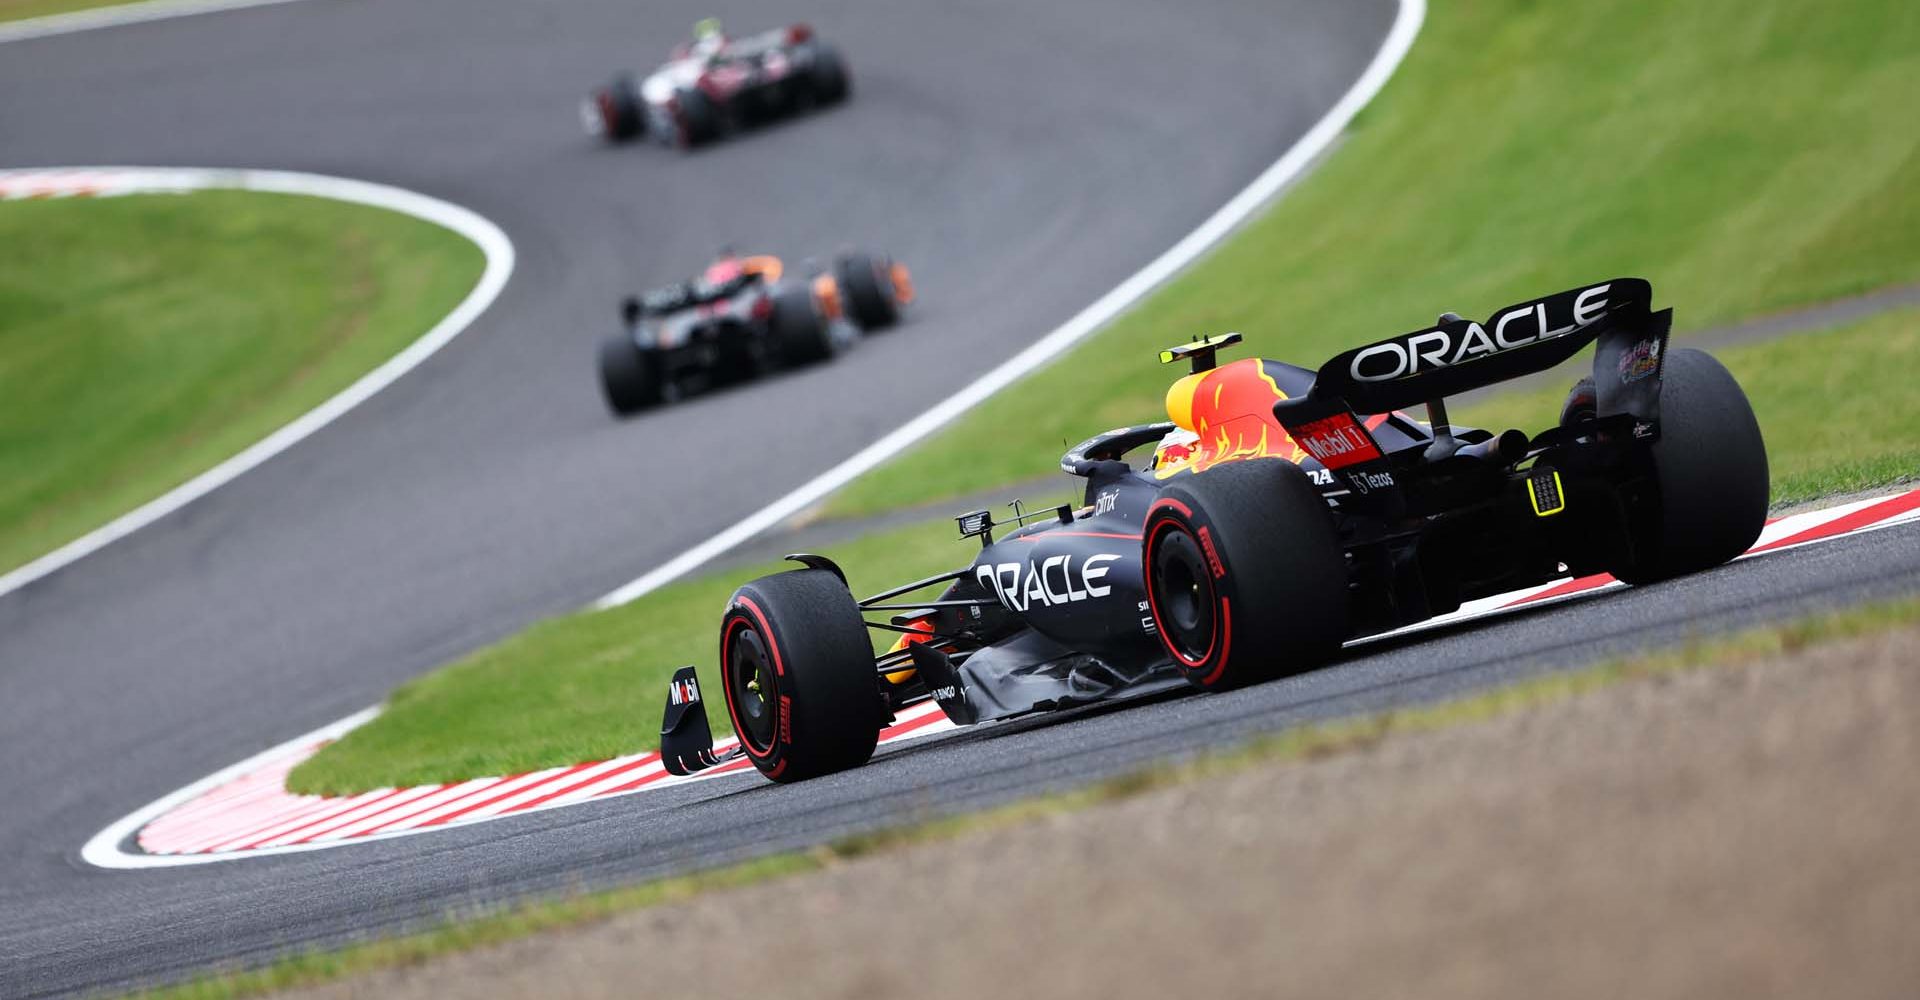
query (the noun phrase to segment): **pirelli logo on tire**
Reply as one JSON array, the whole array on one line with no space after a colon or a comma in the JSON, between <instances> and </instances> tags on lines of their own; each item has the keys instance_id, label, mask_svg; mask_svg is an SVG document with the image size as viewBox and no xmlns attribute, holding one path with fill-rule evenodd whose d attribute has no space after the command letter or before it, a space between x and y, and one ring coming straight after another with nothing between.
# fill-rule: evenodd
<instances>
[{"instance_id":1,"label":"pirelli logo on tire","mask_svg":"<svg viewBox=\"0 0 1920 1000\"><path fill-rule=\"evenodd\" d=\"M1213 575L1217 580L1225 577L1224 565L1217 551L1209 528L1202 526L1198 531L1198 537L1203 551Z\"/></svg>"}]
</instances>

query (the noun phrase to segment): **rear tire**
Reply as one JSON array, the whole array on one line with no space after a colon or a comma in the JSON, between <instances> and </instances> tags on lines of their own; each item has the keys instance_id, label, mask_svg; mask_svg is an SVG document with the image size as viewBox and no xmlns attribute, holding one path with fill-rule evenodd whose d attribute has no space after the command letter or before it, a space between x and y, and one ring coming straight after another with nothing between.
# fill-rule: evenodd
<instances>
[{"instance_id":1,"label":"rear tire","mask_svg":"<svg viewBox=\"0 0 1920 1000\"><path fill-rule=\"evenodd\" d=\"M1563 427L1594 418L1597 411L1597 393L1594 381L1591 377L1582 377L1570 390L1564 402L1558 424Z\"/></svg>"},{"instance_id":2,"label":"rear tire","mask_svg":"<svg viewBox=\"0 0 1920 1000\"><path fill-rule=\"evenodd\" d=\"M1164 647L1187 681L1205 690L1224 690L1277 678L1322 665L1334 656L1347 634L1349 613L1345 559L1324 501L1300 467L1275 458L1228 463L1167 487L1150 507L1144 526L1143 563L1151 613Z\"/></svg>"},{"instance_id":3,"label":"rear tire","mask_svg":"<svg viewBox=\"0 0 1920 1000\"><path fill-rule=\"evenodd\" d=\"M607 141L618 143L630 141L644 133L645 116L639 93L631 76L622 75L616 79L599 97Z\"/></svg>"},{"instance_id":4,"label":"rear tire","mask_svg":"<svg viewBox=\"0 0 1920 1000\"><path fill-rule=\"evenodd\" d=\"M824 45L816 45L814 59L809 72L809 80L814 101L822 106L842 102L848 97L850 90L850 80L845 63L835 48Z\"/></svg>"},{"instance_id":5,"label":"rear tire","mask_svg":"<svg viewBox=\"0 0 1920 1000\"><path fill-rule=\"evenodd\" d=\"M773 340L783 365L792 367L829 360L838 350L831 325L815 308L811 290L805 287L796 287L781 291L774 297L774 312L769 322Z\"/></svg>"},{"instance_id":6,"label":"rear tire","mask_svg":"<svg viewBox=\"0 0 1920 1000\"><path fill-rule=\"evenodd\" d=\"M619 416L625 416L659 404L663 397L663 382L658 365L640 348L627 333L604 338L599 347L598 364L604 396L612 412Z\"/></svg>"},{"instance_id":7,"label":"rear tire","mask_svg":"<svg viewBox=\"0 0 1920 1000\"><path fill-rule=\"evenodd\" d=\"M1632 584L1650 583L1720 566L1747 551L1764 527L1769 497L1769 471L1763 438L1749 403L1734 377L1712 356L1696 349L1671 349L1664 363L1660 402L1660 437L1651 447L1650 460L1655 484L1653 509L1637 512L1628 528L1634 551L1630 561L1610 569L1615 577Z\"/></svg>"},{"instance_id":8,"label":"rear tire","mask_svg":"<svg viewBox=\"0 0 1920 1000\"><path fill-rule=\"evenodd\" d=\"M679 130L678 141L683 148L691 148L707 143L718 136L720 129L719 111L705 92L695 88L684 88L677 91L675 97L676 104L675 119Z\"/></svg>"},{"instance_id":9,"label":"rear tire","mask_svg":"<svg viewBox=\"0 0 1920 1000\"><path fill-rule=\"evenodd\" d=\"M864 330L878 330L893 325L899 319L898 296L893 284L891 262L883 257L861 253L849 253L839 257L835 264L835 277L845 296L849 317Z\"/></svg>"},{"instance_id":10,"label":"rear tire","mask_svg":"<svg viewBox=\"0 0 1920 1000\"><path fill-rule=\"evenodd\" d=\"M723 617L720 654L723 685L730 720L749 758L766 777L779 782L794 782L859 766L872 758L885 709L868 634L858 608L843 582L829 570L805 569L764 577L738 588Z\"/></svg>"}]
</instances>

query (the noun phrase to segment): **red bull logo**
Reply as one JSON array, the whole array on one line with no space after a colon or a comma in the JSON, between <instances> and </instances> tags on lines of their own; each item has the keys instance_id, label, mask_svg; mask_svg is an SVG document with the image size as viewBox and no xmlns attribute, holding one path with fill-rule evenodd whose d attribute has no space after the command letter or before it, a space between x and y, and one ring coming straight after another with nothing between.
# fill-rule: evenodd
<instances>
[{"instance_id":1,"label":"red bull logo","mask_svg":"<svg viewBox=\"0 0 1920 1000\"><path fill-rule=\"evenodd\" d=\"M1163 479L1184 471L1201 472L1223 462L1271 456L1297 462L1306 456L1272 414L1275 402L1288 398L1259 359L1242 359L1181 378L1170 389L1167 396L1168 419L1197 436L1192 442L1175 442L1158 451L1155 475Z\"/></svg>"}]
</instances>

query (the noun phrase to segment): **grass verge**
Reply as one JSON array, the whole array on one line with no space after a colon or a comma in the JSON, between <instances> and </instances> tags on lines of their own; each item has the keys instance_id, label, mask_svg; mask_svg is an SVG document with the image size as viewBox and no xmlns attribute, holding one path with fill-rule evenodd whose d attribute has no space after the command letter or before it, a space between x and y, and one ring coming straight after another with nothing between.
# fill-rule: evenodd
<instances>
[{"instance_id":1,"label":"grass verge","mask_svg":"<svg viewBox=\"0 0 1920 1000\"><path fill-rule=\"evenodd\" d=\"M0 481L0 568L16 567L165 492L238 451L330 396L425 332L460 301L478 280L485 260L477 247L454 232L398 213L310 197L239 192L0 202L0 400L0 455L9 474Z\"/></svg>"},{"instance_id":2,"label":"grass verge","mask_svg":"<svg viewBox=\"0 0 1920 1000\"><path fill-rule=\"evenodd\" d=\"M933 439L856 481L830 502L835 515L873 512L1029 478L1092 430L1156 418L1170 374L1153 362L1156 349L1201 333L1243 330L1253 352L1315 365L1346 347L1423 326L1444 308L1476 316L1513 301L1621 274L1647 276L1684 331L1912 280L1920 274L1920 130L1900 127L1920 86L1920 8L1900 0L1863 0L1837 12L1788 0L1630 0L1577 4L1503 0L1442 0L1396 76L1330 160L1212 256L1060 361L992 398Z\"/></svg>"},{"instance_id":3,"label":"grass verge","mask_svg":"<svg viewBox=\"0 0 1920 1000\"><path fill-rule=\"evenodd\" d=\"M12 21L99 8L126 5L135 0L0 0L0 22Z\"/></svg>"},{"instance_id":4,"label":"grass verge","mask_svg":"<svg viewBox=\"0 0 1920 1000\"><path fill-rule=\"evenodd\" d=\"M419 964L439 957L546 931L593 922L620 912L672 903L700 893L793 876L901 846L953 838L1067 812L1261 764L1312 760L1366 749L1396 735L1428 732L1466 725L1560 701L1621 682L1703 668L1736 666L1818 644L1920 623L1920 598L1852 609L1694 643L1668 651L1540 677L1457 700L1324 724L1302 726L1191 762L1149 768L1077 790L1025 800L980 813L939 819L900 829L843 839L812 850L777 855L703 873L554 900L526 902L492 912L451 917L427 931L352 945L336 951L301 953L253 970L218 974L140 995L155 1000L207 1000L256 996L287 988L313 985L379 969Z\"/></svg>"}]
</instances>

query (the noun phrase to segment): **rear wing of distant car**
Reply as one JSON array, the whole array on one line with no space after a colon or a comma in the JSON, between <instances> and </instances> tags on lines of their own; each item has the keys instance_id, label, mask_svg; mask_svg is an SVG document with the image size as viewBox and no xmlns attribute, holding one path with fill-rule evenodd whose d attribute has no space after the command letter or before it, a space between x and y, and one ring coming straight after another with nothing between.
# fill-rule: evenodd
<instances>
[{"instance_id":1,"label":"rear wing of distant car","mask_svg":"<svg viewBox=\"0 0 1920 1000\"><path fill-rule=\"evenodd\" d=\"M1597 344L1593 368L1599 418L1630 425L1633 436L1647 439L1657 435L1661 366L1671 325L1671 310L1651 311L1651 284L1640 278L1617 278L1504 307L1482 322L1450 317L1439 324L1343 352L1321 367L1308 394L1276 403L1273 413L1299 445L1317 460L1349 479L1372 477L1375 485L1392 485L1384 455L1359 415L1378 414L1425 404L1437 438L1425 457L1436 460L1450 455L1460 446L1448 434L1444 405L1447 397L1544 371L1570 359L1590 344Z\"/></svg>"}]
</instances>

